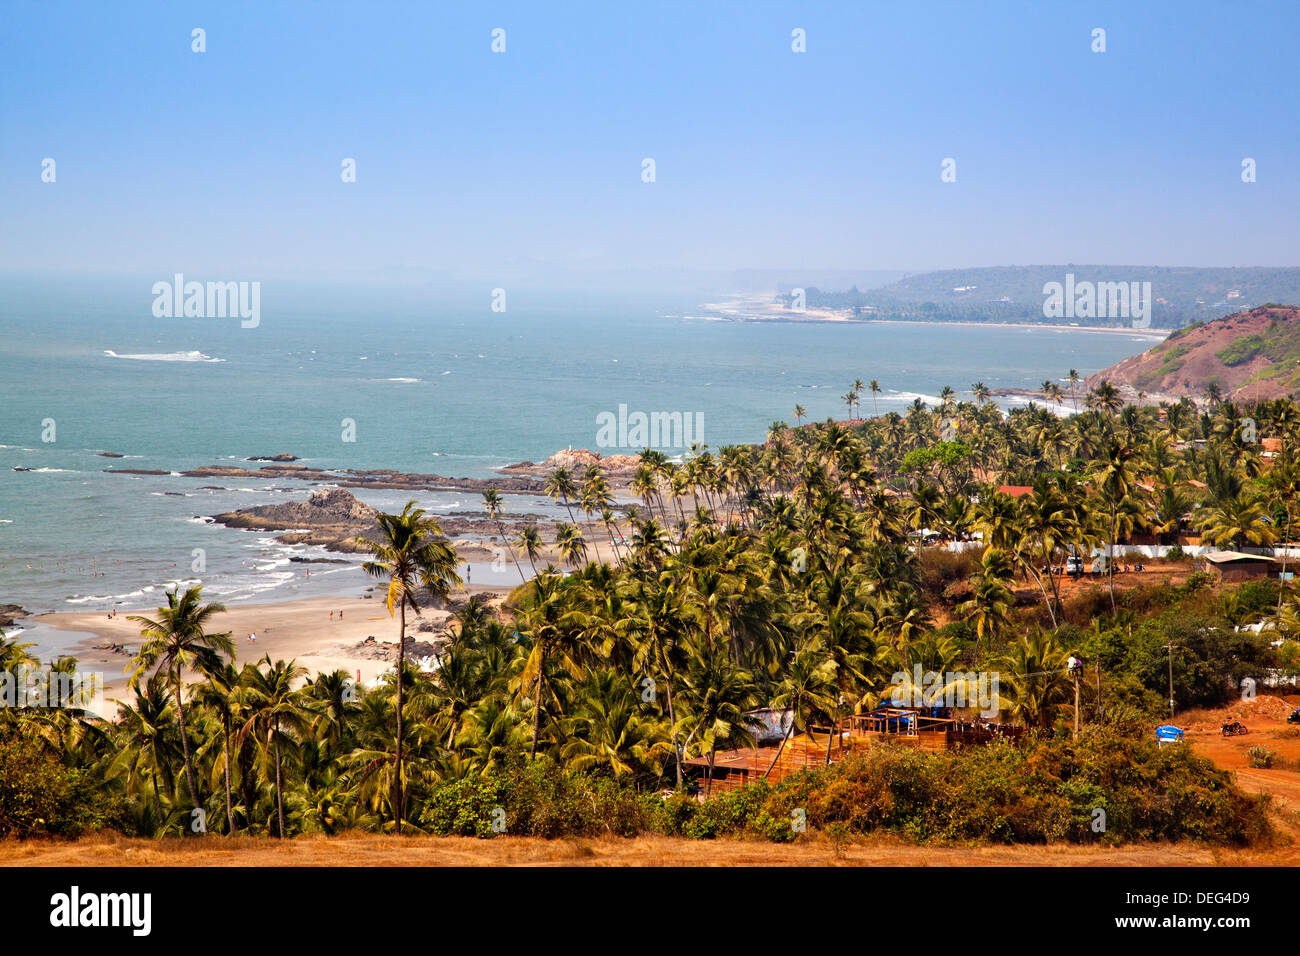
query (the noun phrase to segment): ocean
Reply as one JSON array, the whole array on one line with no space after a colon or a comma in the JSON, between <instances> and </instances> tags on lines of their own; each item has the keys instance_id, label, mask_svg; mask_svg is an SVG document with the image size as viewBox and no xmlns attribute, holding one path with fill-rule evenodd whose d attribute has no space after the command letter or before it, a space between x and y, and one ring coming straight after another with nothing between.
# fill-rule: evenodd
<instances>
[{"instance_id":1,"label":"ocean","mask_svg":"<svg viewBox=\"0 0 1300 956\"><path fill-rule=\"evenodd\" d=\"M242 328L238 318L155 318L150 279L0 279L0 600L39 612L155 608L172 584L203 581L207 598L240 603L359 591L370 583L354 565L304 564L289 559L326 556L315 549L278 544L271 535L214 526L208 516L237 508L305 497L311 487L294 481L195 479L105 474L104 468L181 470L285 452L323 468L382 468L488 478L501 466L570 446L630 454L641 448L596 447L600 415L678 413L702 423L703 439L710 447L762 439L773 420L793 421L793 407L802 403L810 420L848 417L842 398L856 379L879 379L883 393L861 395L861 415L904 410L917 397L931 404L946 384L968 398L971 383L1030 389L1075 369L1085 375L1150 346L1153 334L944 325L719 322L701 311L702 296L510 290L505 312L491 311L492 289L376 288L335 283L263 283L258 327ZM479 494L451 492L416 496L436 513L481 512ZM507 510L555 516L561 511L543 498L506 494ZM359 497L378 507L400 507L406 493L366 492ZM474 566L475 583L493 583L493 571ZM202 571L193 570L195 548L206 553Z\"/></svg>"}]
</instances>

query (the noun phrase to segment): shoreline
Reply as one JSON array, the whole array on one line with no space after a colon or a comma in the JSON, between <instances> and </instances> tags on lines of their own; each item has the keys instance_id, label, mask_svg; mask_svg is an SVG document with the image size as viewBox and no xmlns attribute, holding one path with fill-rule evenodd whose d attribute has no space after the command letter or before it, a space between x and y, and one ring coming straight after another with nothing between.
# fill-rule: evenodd
<instances>
[{"instance_id":1,"label":"shoreline","mask_svg":"<svg viewBox=\"0 0 1300 956\"><path fill-rule=\"evenodd\" d=\"M1168 329L1139 328L1032 322L977 322L965 320L953 320L878 318L867 315L853 315L851 310L811 307L798 311L786 308L777 301L782 293L773 292L751 295L736 294L733 302L704 303L697 308L715 315L700 317L715 321L730 321L756 323L775 322L812 324L825 323L863 325L872 324L1014 328L1053 331L1134 334L1161 341L1175 330Z\"/></svg>"},{"instance_id":2,"label":"shoreline","mask_svg":"<svg viewBox=\"0 0 1300 956\"><path fill-rule=\"evenodd\" d=\"M343 669L365 685L393 666L399 629L398 617L389 615L381 597L351 595L344 597L314 597L267 603L233 605L214 619L214 630L230 632L236 650L232 663L238 667L269 655L273 660L295 660L311 675ZM77 659L80 672L103 674L103 716L110 719L117 711L112 699L125 698L129 691L125 670L141 643L139 624L128 619L130 611L109 619L104 612L59 612L31 616L24 621L67 633L68 643L62 653ZM425 608L419 617L407 620L408 659L412 643L439 639L452 613L446 608ZM491 585L474 585L452 593L453 601L464 601L467 595L485 595L494 605L505 599L511 588ZM430 622L432 630L416 630L422 622ZM256 642L247 640L255 632Z\"/></svg>"},{"instance_id":3,"label":"shoreline","mask_svg":"<svg viewBox=\"0 0 1300 956\"><path fill-rule=\"evenodd\" d=\"M1168 337L1175 330L1170 329L1112 327L1019 322L987 322L881 319L864 318L856 321L863 323L928 326L956 326L978 328L1014 328L1034 330L1119 334L1135 335L1160 340Z\"/></svg>"}]
</instances>

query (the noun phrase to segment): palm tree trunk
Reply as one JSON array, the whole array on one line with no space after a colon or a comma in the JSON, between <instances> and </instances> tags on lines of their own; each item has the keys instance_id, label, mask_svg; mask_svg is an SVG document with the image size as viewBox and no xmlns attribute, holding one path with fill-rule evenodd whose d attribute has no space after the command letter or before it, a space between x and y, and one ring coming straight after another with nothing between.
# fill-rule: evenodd
<instances>
[{"instance_id":1,"label":"palm tree trunk","mask_svg":"<svg viewBox=\"0 0 1300 956\"><path fill-rule=\"evenodd\" d=\"M794 729L794 720L792 715L791 726L786 732L771 763L765 772L762 779L766 780L778 762L781 755Z\"/></svg>"},{"instance_id":2,"label":"palm tree trunk","mask_svg":"<svg viewBox=\"0 0 1300 956\"><path fill-rule=\"evenodd\" d=\"M400 623L397 659L397 733L395 749L395 772L393 788L394 819L397 835L401 833L403 816L402 769L403 755L404 659L404 649L406 596L403 594L400 605Z\"/></svg>"},{"instance_id":3,"label":"palm tree trunk","mask_svg":"<svg viewBox=\"0 0 1300 956\"><path fill-rule=\"evenodd\" d=\"M194 781L193 770L188 741L185 712L182 698L183 694L178 676L174 685L174 693L177 705L187 783L193 805L196 808L200 806Z\"/></svg>"},{"instance_id":4,"label":"palm tree trunk","mask_svg":"<svg viewBox=\"0 0 1300 956\"><path fill-rule=\"evenodd\" d=\"M530 752L530 757L535 758L540 727L540 713L543 683L542 676L545 664L544 656L539 662L539 674L537 679L535 693L534 710L533 733Z\"/></svg>"},{"instance_id":5,"label":"palm tree trunk","mask_svg":"<svg viewBox=\"0 0 1300 956\"><path fill-rule=\"evenodd\" d=\"M231 793L230 730L228 717L223 723L225 739L224 746L224 787L229 830L229 835L235 835L237 831L233 816Z\"/></svg>"},{"instance_id":6,"label":"palm tree trunk","mask_svg":"<svg viewBox=\"0 0 1300 956\"><path fill-rule=\"evenodd\" d=\"M672 689L671 673L665 665L667 703L675 758L676 786L679 791L683 782L681 762L682 756L681 748L676 739L676 725ZM663 655L661 649L661 660Z\"/></svg>"},{"instance_id":7,"label":"palm tree trunk","mask_svg":"<svg viewBox=\"0 0 1300 956\"><path fill-rule=\"evenodd\" d=\"M1114 562L1113 558L1117 524L1116 505L1112 500L1111 511L1111 525L1108 546L1108 577L1110 601L1113 614L1117 612L1116 606L1113 577L1114 573Z\"/></svg>"},{"instance_id":8,"label":"palm tree trunk","mask_svg":"<svg viewBox=\"0 0 1300 956\"><path fill-rule=\"evenodd\" d=\"M162 809L159 792L156 765L151 770L151 774L153 790L153 799L155 810L160 827L163 819Z\"/></svg>"},{"instance_id":9,"label":"palm tree trunk","mask_svg":"<svg viewBox=\"0 0 1300 956\"><path fill-rule=\"evenodd\" d=\"M713 743L710 748L708 766L708 779L706 785L706 794L705 792L706 801L711 795L715 765L716 749L716 743Z\"/></svg>"},{"instance_id":10,"label":"palm tree trunk","mask_svg":"<svg viewBox=\"0 0 1300 956\"><path fill-rule=\"evenodd\" d=\"M526 582L526 578L523 573L514 551L511 546L504 530L503 524L498 520L498 529L502 539L503 543L509 552L514 563L521 576L521 582Z\"/></svg>"},{"instance_id":11,"label":"palm tree trunk","mask_svg":"<svg viewBox=\"0 0 1300 956\"><path fill-rule=\"evenodd\" d=\"M1279 580L1279 593L1277 613L1281 614L1286 587L1286 570L1287 558L1289 551L1289 543L1291 518L1289 504L1285 506L1286 510L1286 529L1283 538L1283 542L1284 548L1282 557L1281 572Z\"/></svg>"},{"instance_id":12,"label":"palm tree trunk","mask_svg":"<svg viewBox=\"0 0 1300 956\"><path fill-rule=\"evenodd\" d=\"M282 783L281 758L279 731L280 721L277 715L274 726L275 744L276 782L278 826L279 835L282 840L285 836L285 830Z\"/></svg>"}]
</instances>

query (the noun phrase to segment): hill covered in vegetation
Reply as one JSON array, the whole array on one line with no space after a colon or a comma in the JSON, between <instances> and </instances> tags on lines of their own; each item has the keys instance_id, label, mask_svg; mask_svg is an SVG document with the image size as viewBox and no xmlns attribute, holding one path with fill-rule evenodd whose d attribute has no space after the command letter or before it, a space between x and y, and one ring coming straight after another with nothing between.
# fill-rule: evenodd
<instances>
[{"instance_id":1,"label":"hill covered in vegetation","mask_svg":"<svg viewBox=\"0 0 1300 956\"><path fill-rule=\"evenodd\" d=\"M876 289L835 292L814 288L805 289L807 307L846 310L861 318L938 321L1023 322L1067 321L1089 326L1118 326L1132 323L1122 318L1076 315L1051 320L1043 313L1048 283L1066 283L1066 276L1073 276L1073 284L1150 283L1151 302L1150 325L1155 328L1177 328L1196 322L1204 322L1268 302L1300 302L1300 268L1220 268L1066 264L1062 265L1008 266L937 271L916 274Z\"/></svg>"},{"instance_id":2,"label":"hill covered in vegetation","mask_svg":"<svg viewBox=\"0 0 1300 956\"><path fill-rule=\"evenodd\" d=\"M1102 381L1151 395L1179 398L1208 396L1213 399L1226 398L1239 401L1281 398L1300 390L1300 307L1269 304L1210 322L1193 324L1179 329L1162 342L1143 353L1124 360L1088 378L1087 385L1095 389Z\"/></svg>"}]
</instances>

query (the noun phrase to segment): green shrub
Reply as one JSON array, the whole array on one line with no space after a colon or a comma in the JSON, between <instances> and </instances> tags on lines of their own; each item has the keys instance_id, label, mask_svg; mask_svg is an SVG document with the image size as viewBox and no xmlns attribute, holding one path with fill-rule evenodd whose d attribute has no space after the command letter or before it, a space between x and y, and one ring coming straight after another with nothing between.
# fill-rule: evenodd
<instances>
[{"instance_id":1,"label":"green shrub","mask_svg":"<svg viewBox=\"0 0 1300 956\"><path fill-rule=\"evenodd\" d=\"M88 831L111 829L132 832L124 802L118 797L102 789L88 771L66 767L44 752L37 740L25 736L0 740L0 837L75 836Z\"/></svg>"},{"instance_id":2,"label":"green shrub","mask_svg":"<svg viewBox=\"0 0 1300 956\"><path fill-rule=\"evenodd\" d=\"M1260 769L1268 769L1273 767L1277 754L1261 745L1254 745L1245 752L1249 767Z\"/></svg>"},{"instance_id":3,"label":"green shrub","mask_svg":"<svg viewBox=\"0 0 1300 956\"><path fill-rule=\"evenodd\" d=\"M490 836L493 808L504 808L507 833L551 838L656 833L699 839L756 837L784 843L798 838L803 828L838 833L840 838L886 832L918 843L933 842L1028 844L1184 840L1244 846L1273 838L1264 798L1247 795L1232 785L1230 776L1185 746L1160 748L1147 738L1149 727L1135 714L1113 726L1088 727L1075 742L1064 736L931 753L904 746L880 746L833 766L803 771L774 784L760 782L701 802L683 794L667 798L623 788L612 780L568 773L546 761L524 764L486 778L451 782L432 789L421 821L431 832Z\"/></svg>"}]
</instances>

